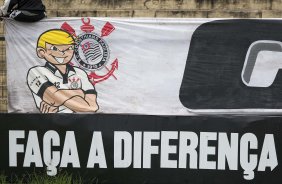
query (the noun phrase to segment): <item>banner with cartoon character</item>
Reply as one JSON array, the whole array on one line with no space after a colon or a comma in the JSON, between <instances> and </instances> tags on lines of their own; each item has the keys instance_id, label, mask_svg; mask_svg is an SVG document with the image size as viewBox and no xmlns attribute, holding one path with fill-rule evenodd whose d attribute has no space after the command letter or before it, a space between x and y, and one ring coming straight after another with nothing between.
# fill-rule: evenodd
<instances>
[{"instance_id":1,"label":"banner with cartoon character","mask_svg":"<svg viewBox=\"0 0 282 184\"><path fill-rule=\"evenodd\" d=\"M22 114L1 114L0 143L4 150L0 152L0 170L10 174L19 174L42 171L53 177L64 170L74 175L97 177L103 183L200 183L235 183L281 183L282 144L280 140L282 127L281 121L282 103L280 94L282 90L282 76L280 58L282 51L282 20L254 20L170 19L77 18L54 18L28 24L14 21L9 19L5 19L8 75L9 112Z\"/></svg>"},{"instance_id":2,"label":"banner with cartoon character","mask_svg":"<svg viewBox=\"0 0 282 184\"><path fill-rule=\"evenodd\" d=\"M9 112L24 113L97 113L132 114L181 115L189 113L179 100L179 91L182 79L189 47L189 41L194 31L203 21L195 21L191 25L191 21L178 19L172 20L161 19L157 20L149 19L78 18L56 18L54 19L47 19L36 23L26 24L7 19L6 24L7 57L8 69L9 101Z\"/></svg>"},{"instance_id":3,"label":"banner with cartoon character","mask_svg":"<svg viewBox=\"0 0 282 184\"><path fill-rule=\"evenodd\" d=\"M282 87L282 81L280 57L282 52L281 25L281 20L231 20L193 19L133 19L111 18L55 18L29 24L17 22L9 19L5 20L6 26L7 58L8 68L9 112L26 113L99 113L122 114L163 115L181 115L208 114L212 113L221 114L280 114L282 110L282 103L280 99Z\"/></svg>"}]
</instances>

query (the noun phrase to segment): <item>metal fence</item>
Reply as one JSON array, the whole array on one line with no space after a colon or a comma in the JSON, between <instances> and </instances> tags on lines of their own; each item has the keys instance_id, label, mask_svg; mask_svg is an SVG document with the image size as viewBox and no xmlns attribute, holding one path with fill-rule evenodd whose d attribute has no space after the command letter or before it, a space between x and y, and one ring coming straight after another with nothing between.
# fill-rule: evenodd
<instances>
[{"instance_id":1,"label":"metal fence","mask_svg":"<svg viewBox=\"0 0 282 184\"><path fill-rule=\"evenodd\" d=\"M7 94L7 78L6 61L6 54L5 43L5 39L3 35L0 35L0 113L4 113L7 112L7 101L8 103Z\"/></svg>"}]
</instances>

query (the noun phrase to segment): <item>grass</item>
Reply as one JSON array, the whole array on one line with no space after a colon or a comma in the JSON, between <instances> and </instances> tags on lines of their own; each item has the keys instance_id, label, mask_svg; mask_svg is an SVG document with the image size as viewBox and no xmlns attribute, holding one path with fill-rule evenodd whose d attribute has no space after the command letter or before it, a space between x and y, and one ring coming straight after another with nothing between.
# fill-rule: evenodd
<instances>
[{"instance_id":1,"label":"grass","mask_svg":"<svg viewBox=\"0 0 282 184\"><path fill-rule=\"evenodd\" d=\"M66 172L62 172L60 173L56 176L55 177L49 176L45 173L37 173L36 172L29 174L25 174L21 176L14 175L8 176L10 177L6 176L3 172L0 176L0 184L85 184L83 183L92 184L98 184L98 179L96 178L89 180L86 181L79 176L73 176L73 175Z\"/></svg>"}]
</instances>

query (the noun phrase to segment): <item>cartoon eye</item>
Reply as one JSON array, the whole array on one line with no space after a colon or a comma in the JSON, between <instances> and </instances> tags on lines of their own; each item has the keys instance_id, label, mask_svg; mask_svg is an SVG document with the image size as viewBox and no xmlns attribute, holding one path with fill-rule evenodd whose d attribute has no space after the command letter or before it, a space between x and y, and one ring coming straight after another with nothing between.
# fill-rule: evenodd
<instances>
[{"instance_id":1,"label":"cartoon eye","mask_svg":"<svg viewBox=\"0 0 282 184\"><path fill-rule=\"evenodd\" d=\"M58 48L54 46L50 46L52 47L50 49L54 51L58 51Z\"/></svg>"},{"instance_id":2,"label":"cartoon eye","mask_svg":"<svg viewBox=\"0 0 282 184\"><path fill-rule=\"evenodd\" d=\"M74 50L74 46L70 46L67 50Z\"/></svg>"}]
</instances>

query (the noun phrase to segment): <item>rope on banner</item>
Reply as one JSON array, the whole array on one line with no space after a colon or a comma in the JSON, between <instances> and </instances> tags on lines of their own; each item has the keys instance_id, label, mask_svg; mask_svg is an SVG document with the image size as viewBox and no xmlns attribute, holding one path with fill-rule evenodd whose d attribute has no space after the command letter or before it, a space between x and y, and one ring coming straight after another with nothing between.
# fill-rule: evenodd
<instances>
[{"instance_id":1,"label":"rope on banner","mask_svg":"<svg viewBox=\"0 0 282 184\"><path fill-rule=\"evenodd\" d=\"M7 77L6 64L5 47L4 40L5 42L5 37L2 35L0 35L0 113L4 113L7 112L7 88L6 75Z\"/></svg>"}]
</instances>

